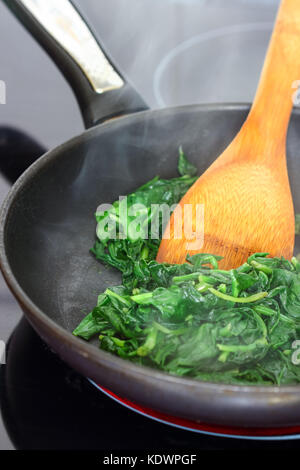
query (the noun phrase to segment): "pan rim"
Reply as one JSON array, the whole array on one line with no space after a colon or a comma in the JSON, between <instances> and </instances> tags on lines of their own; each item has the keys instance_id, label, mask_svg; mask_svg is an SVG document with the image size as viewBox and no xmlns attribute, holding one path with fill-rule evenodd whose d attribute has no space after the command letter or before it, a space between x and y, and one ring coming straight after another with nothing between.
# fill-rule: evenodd
<instances>
[{"instance_id":1,"label":"pan rim","mask_svg":"<svg viewBox=\"0 0 300 470\"><path fill-rule=\"evenodd\" d=\"M202 381L174 375L144 366L140 366L101 350L90 344L76 337L53 320L36 305L24 291L18 282L9 263L5 246L5 230L10 214L10 210L20 190L43 168L46 163L59 156L63 147L68 146L69 149L78 142L82 142L83 136L90 136L97 133L99 129L109 129L121 121L125 120L129 122L148 114L173 113L198 109L203 110L241 110L246 111L250 109L251 103L211 103L207 104L201 104L169 107L164 109L148 110L121 117L116 120L111 120L86 130L45 153L24 172L12 186L5 199L0 210L0 266L4 279L26 315L32 323L35 320L65 345L72 349L99 366L103 358L111 369L121 370L124 366L129 375L138 375L153 380L180 386L185 386L191 389L205 389L212 392L221 394L226 393L238 393L248 396L255 395L255 399L264 400L275 394L294 396L300 393L300 385L270 386L244 385L236 385ZM293 109L293 114L300 114L300 108Z\"/></svg>"}]
</instances>

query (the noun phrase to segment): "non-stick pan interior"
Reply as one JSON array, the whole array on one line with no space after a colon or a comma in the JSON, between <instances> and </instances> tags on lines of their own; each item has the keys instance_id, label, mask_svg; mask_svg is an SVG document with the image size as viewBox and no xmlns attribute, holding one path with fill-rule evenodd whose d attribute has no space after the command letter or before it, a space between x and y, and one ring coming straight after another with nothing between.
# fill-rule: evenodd
<instances>
[{"instance_id":1,"label":"non-stick pan interior","mask_svg":"<svg viewBox=\"0 0 300 470\"><path fill-rule=\"evenodd\" d=\"M177 175L178 146L182 145L190 160L196 164L200 175L234 137L247 115L248 106L217 105L213 106L197 106L157 111L151 111L113 121L88 131L40 159L18 183L21 188L15 195L5 227L5 245L10 266L19 284L32 301L52 319L71 332L85 314L96 304L97 295L109 285L120 283L120 276L114 269L105 267L88 252L95 239L95 225L94 214L99 204L112 202L120 196L126 194L156 175L172 177ZM287 148L289 173L296 211L300 211L300 188L298 182L300 174L300 113L295 110L290 125Z\"/></svg>"}]
</instances>

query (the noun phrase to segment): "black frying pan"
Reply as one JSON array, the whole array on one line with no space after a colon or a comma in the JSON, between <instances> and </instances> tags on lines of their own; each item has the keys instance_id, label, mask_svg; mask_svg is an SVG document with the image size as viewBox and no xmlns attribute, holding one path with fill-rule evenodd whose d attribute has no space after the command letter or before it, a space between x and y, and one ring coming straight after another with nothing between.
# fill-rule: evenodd
<instances>
[{"instance_id":1,"label":"black frying pan","mask_svg":"<svg viewBox=\"0 0 300 470\"><path fill-rule=\"evenodd\" d=\"M176 176L177 148L182 145L192 161L197 165L200 173L204 171L234 137L247 115L249 106L237 104L200 105L137 113L98 124L108 118L146 109L145 103L117 71L110 68L97 43L88 45L92 37L89 30L85 31L86 40L82 40L82 20L67 0L7 0L9 5L50 54L68 79L77 96L86 126L92 128L41 157L16 182L3 205L1 214L0 251L1 269L8 284L30 322L43 339L67 362L77 370L114 392L135 402L172 415L221 425L262 427L300 425L300 386L273 387L235 386L209 383L173 376L144 367L140 367L100 350L96 346L73 336L71 332L86 312L95 305L97 294L110 285L121 282L116 270L102 267L88 252L95 239L95 223L93 214L100 203L113 201L158 174L164 177ZM296 211L300 212L300 159L300 110L294 110L290 126L287 147L289 172ZM56 23L59 13L59 25L64 25L63 40L61 28L50 34L35 18L41 14L40 21L46 20L46 28ZM24 7L25 3L37 10L32 14ZM74 54L81 53L74 58L73 41L79 39Z\"/></svg>"}]
</instances>

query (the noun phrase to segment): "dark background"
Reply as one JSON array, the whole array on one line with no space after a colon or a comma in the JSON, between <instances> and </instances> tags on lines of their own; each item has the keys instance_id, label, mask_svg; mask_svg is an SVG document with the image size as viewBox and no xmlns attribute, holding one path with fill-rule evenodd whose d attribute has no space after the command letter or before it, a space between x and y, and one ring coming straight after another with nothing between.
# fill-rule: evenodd
<instances>
[{"instance_id":1,"label":"dark background","mask_svg":"<svg viewBox=\"0 0 300 470\"><path fill-rule=\"evenodd\" d=\"M76 4L97 32L106 49L120 69L131 81L152 108L182 104L208 102L248 102L252 100L279 1L275 0L75 0ZM0 1L0 80L5 81L7 90L6 104L0 104L0 127L8 125L19 128L33 136L48 149L83 131L83 126L79 111L71 90L60 73L48 57ZM0 340L6 341L21 317L20 309L1 278L0 280ZM14 448L2 426L0 416L0 450ZM4 200L10 185L0 176L0 201Z\"/></svg>"}]
</instances>

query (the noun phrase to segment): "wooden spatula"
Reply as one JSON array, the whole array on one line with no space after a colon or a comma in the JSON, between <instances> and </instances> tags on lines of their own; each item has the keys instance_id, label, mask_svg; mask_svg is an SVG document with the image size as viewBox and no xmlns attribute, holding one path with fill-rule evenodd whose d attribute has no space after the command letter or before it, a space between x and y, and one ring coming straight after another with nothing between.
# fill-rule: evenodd
<instances>
[{"instance_id":1,"label":"wooden spatula","mask_svg":"<svg viewBox=\"0 0 300 470\"><path fill-rule=\"evenodd\" d=\"M194 254L198 252L217 254L224 257L220 265L224 270L239 266L254 252L267 252L272 256L283 256L289 259L292 255L294 244L294 212L286 165L286 135L293 104L293 83L300 78L300 0L282 0L253 105L247 119L235 139L195 183L182 199L172 216L165 233L170 233L170 237L162 240L157 257L158 262L181 263L185 261L187 253ZM204 204L204 242L201 248L203 234L198 231L193 237L182 236L174 239L174 221L186 204L193 204L192 229L196 233L196 205ZM194 243L192 250L187 247L190 242ZM183 222L183 229L188 224ZM210 132L217 132L214 128Z\"/></svg>"}]
</instances>

